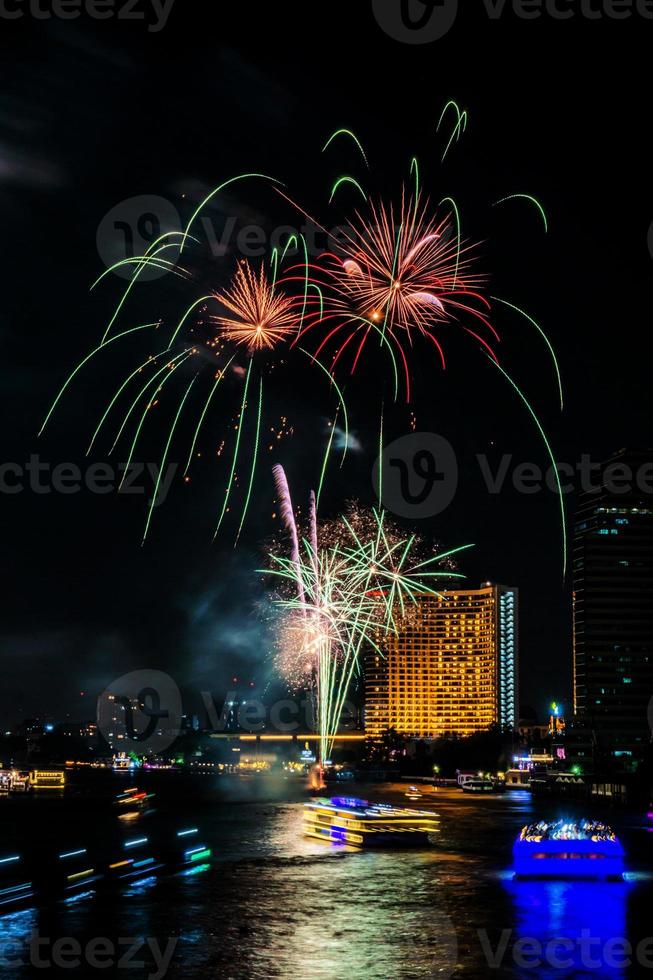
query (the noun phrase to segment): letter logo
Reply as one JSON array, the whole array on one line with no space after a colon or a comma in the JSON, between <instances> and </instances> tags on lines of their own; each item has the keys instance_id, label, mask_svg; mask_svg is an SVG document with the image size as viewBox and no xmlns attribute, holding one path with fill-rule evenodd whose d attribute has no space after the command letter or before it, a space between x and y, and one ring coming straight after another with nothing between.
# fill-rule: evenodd
<instances>
[{"instance_id":1,"label":"letter logo","mask_svg":"<svg viewBox=\"0 0 653 980\"><path fill-rule=\"evenodd\" d=\"M446 439L433 433L415 433L400 438L384 448L381 459L376 461L372 477L377 496L380 490L381 504L385 509L405 518L429 518L441 513L449 506L456 492L458 480L458 465L452 446Z\"/></svg>"},{"instance_id":2,"label":"letter logo","mask_svg":"<svg viewBox=\"0 0 653 980\"><path fill-rule=\"evenodd\" d=\"M398 41L410 44L424 44L431 43L443 37L454 25L458 10L458 0L372 0L372 8L377 21L386 34Z\"/></svg>"},{"instance_id":3,"label":"letter logo","mask_svg":"<svg viewBox=\"0 0 653 980\"><path fill-rule=\"evenodd\" d=\"M142 755L164 751L176 740L180 732L182 708L180 692L174 680L165 672L154 670L137 670L115 679L97 699L97 720L98 728L113 751Z\"/></svg>"},{"instance_id":4,"label":"letter logo","mask_svg":"<svg viewBox=\"0 0 653 980\"><path fill-rule=\"evenodd\" d=\"M181 221L178 211L171 202L162 197L154 195L141 195L124 200L112 208L101 221L97 231L96 244L99 255L105 266L109 268L122 261L124 264L113 270L116 275L131 281L139 263L125 261L143 256L160 237L168 232L180 232ZM161 240L162 251L158 253L158 247L152 250L147 262L138 271L138 281L148 281L165 275L178 256L178 247L179 235Z\"/></svg>"}]
</instances>

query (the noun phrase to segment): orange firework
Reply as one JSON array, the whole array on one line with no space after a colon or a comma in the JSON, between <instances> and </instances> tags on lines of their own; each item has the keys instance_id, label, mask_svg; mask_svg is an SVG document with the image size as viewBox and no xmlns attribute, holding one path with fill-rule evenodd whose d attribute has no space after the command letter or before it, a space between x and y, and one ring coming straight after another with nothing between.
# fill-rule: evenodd
<instances>
[{"instance_id":1,"label":"orange firework","mask_svg":"<svg viewBox=\"0 0 653 980\"><path fill-rule=\"evenodd\" d=\"M296 301L280 292L268 279L263 264L257 274L247 261L243 260L238 267L231 286L214 297L235 316L218 316L214 318L221 327L222 336L239 344L245 344L250 352L273 348L297 329L298 322L294 310Z\"/></svg>"}]
</instances>

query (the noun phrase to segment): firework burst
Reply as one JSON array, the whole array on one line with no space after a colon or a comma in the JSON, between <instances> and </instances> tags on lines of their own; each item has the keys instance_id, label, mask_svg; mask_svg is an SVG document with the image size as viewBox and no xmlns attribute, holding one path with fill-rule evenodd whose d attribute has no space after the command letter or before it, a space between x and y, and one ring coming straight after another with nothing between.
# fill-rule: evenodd
<instances>
[{"instance_id":1,"label":"firework burst","mask_svg":"<svg viewBox=\"0 0 653 980\"><path fill-rule=\"evenodd\" d=\"M172 427L161 434L164 461L187 434L185 482L201 436L207 434L209 409L219 400L224 424L218 456L231 457L215 533L232 510L239 487L242 506L236 541L242 530L255 480L260 444L269 425L264 413L264 381L292 356L303 358L338 398L337 416L348 429L347 408L336 377L339 362L347 363L352 375L373 341L391 360L395 402L403 375L407 403L411 402L412 368L418 343L425 342L445 368L445 340L452 327L472 338L523 399L543 435L541 422L517 385L498 362L494 346L500 339L493 322L496 310L509 310L539 331L553 357L562 407L562 384L554 349L540 325L520 306L487 293L487 278L477 267L476 247L461 236L461 215L454 198L446 197L435 207L421 190L419 161L413 157L410 167L412 191L403 190L398 205L371 201L359 179L347 174L337 177L330 195L352 195L365 201L351 219L337 249L311 259L304 234L290 234L288 242L271 250L269 270L241 261L229 285L195 297L162 343L137 363L135 358L105 409L90 440L89 451L129 400L110 452L123 435L131 441L130 462L152 415L159 416L164 384L166 401L173 400ZM167 231L157 237L142 255L126 258L103 272L95 286L117 269L131 274L99 345L77 365L58 392L40 430L45 429L64 392L83 369L110 346L112 350L144 337L148 327L159 338L169 318L138 326L116 331L134 287L149 268L192 282L194 263L189 261L201 212L222 192L238 181L262 181L324 232L325 228L292 200L278 181L258 172L236 176L212 190L195 209L184 231ZM467 129L468 115L452 101L446 104L437 129L452 125L443 160ZM348 142L369 173L370 165L364 148L351 129L338 129L326 143L323 151ZM500 198L497 208L520 198L539 211L548 229L546 213L535 197L521 193ZM304 256L300 264L288 269L285 260L291 248ZM318 501L331 445L330 440L318 487ZM145 525L144 541L152 519L153 497ZM183 378L195 365L197 381ZM559 486L564 539L564 503Z\"/></svg>"},{"instance_id":2,"label":"firework burst","mask_svg":"<svg viewBox=\"0 0 653 980\"><path fill-rule=\"evenodd\" d=\"M248 261L243 260L239 265L231 286L222 292L215 293L215 297L233 316L218 316L213 319L219 324L221 336L240 345L245 345L250 353L266 349L271 350L297 332L299 320L296 310L296 300L284 294L269 281L263 264L257 274Z\"/></svg>"},{"instance_id":3,"label":"firework burst","mask_svg":"<svg viewBox=\"0 0 653 980\"><path fill-rule=\"evenodd\" d=\"M449 212L439 216L419 194L408 196L403 192L399 209L383 202L369 204L366 212L359 210L342 236L338 253L328 252L312 267L311 275L317 288L311 293L308 312L296 342L300 342L307 332L320 333L315 353L319 357L323 350L332 349L330 370L334 370L345 353L349 356L353 374L369 342L375 339L386 346L395 362L398 355L403 367L407 402L411 393L410 358L416 339L423 338L435 347L442 367L446 367L442 328L448 325L458 326L477 341L496 360L493 344L499 337L489 318L490 303L483 291L487 277L474 270L474 246L461 242L456 223Z\"/></svg>"},{"instance_id":4,"label":"firework burst","mask_svg":"<svg viewBox=\"0 0 653 980\"><path fill-rule=\"evenodd\" d=\"M263 261L258 269L245 260L239 264L228 287L194 300L157 346L163 348L140 359L120 381L91 436L87 454L115 422L115 437L110 437L110 454L124 439L128 448L127 471L155 416L160 416L163 397L173 408L171 428L164 432L163 462L177 446L185 462L183 481L190 482L189 470L199 453L200 438L207 433L209 412L218 402L222 402L223 428L217 456L225 455L227 478L218 508L214 537L233 508L237 488L241 487L240 514L236 542L243 528L252 495L264 430L274 431L273 419L264 417L264 384L290 353L289 340L300 329L303 300L287 291L284 282L269 278ZM163 333L163 321L158 321L106 335L100 344L76 366L62 386L46 416L41 431L45 429L64 392L88 362L123 340ZM109 325L109 332L138 275L155 261L156 250L133 261L134 275ZM318 369L318 375L337 392L344 419L347 413L340 390L319 360L311 356L309 362ZM155 498L151 501L146 516L143 543L150 532ZM309 361L309 355L297 349L292 360ZM191 382L176 384L182 376L182 371L193 375ZM213 305L219 303L223 310L213 313ZM243 468L246 478L238 480Z\"/></svg>"},{"instance_id":5,"label":"firework burst","mask_svg":"<svg viewBox=\"0 0 653 980\"><path fill-rule=\"evenodd\" d=\"M314 510L311 506L308 534L296 553L299 535L295 520L285 511L284 523L291 540L290 556L271 554L269 573L282 583L273 603L282 613L279 637L280 653L277 663L292 686L313 686L316 700L321 763L329 756L339 727L346 695L363 652L368 649L380 650L382 638L395 630L421 594L437 594L433 587L436 580L462 578L461 574L451 570L450 559L460 548L421 559L416 550L416 537L407 533L400 537L381 512L353 509L351 522L346 516L318 528ZM287 482L278 467L274 483L287 494Z\"/></svg>"}]
</instances>

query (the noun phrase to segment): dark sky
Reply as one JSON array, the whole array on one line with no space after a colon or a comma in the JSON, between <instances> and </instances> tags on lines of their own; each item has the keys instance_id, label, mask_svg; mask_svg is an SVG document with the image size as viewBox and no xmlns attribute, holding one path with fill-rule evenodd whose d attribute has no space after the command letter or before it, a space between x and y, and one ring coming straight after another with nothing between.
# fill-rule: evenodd
<instances>
[{"instance_id":1,"label":"dark sky","mask_svg":"<svg viewBox=\"0 0 653 980\"><path fill-rule=\"evenodd\" d=\"M340 222L355 199L344 192L339 208L327 206L332 178L361 167L345 142L329 156L319 152L329 134L340 125L355 129L367 149L371 170L363 175L371 194L396 196L414 153L421 163L424 188L435 202L450 194L461 204L465 233L479 244L479 263L491 276L491 292L524 307L546 327L560 358L567 399L564 416L557 412L555 382L546 348L531 327L497 310L502 362L533 400L559 459L575 464L584 452L599 460L623 445L650 445L650 290L653 262L646 240L653 217L649 124L651 20L522 20L509 11L492 21L481 3L465 0L453 30L432 44L404 45L382 32L368 0L234 5L176 0L164 30L149 33L145 22L21 18L1 24L0 203L3 219L3 301L1 305L3 460L24 466L34 452L46 463L102 461L106 444L85 461L84 450L111 393L148 346L118 348L80 373L41 440L36 435L48 406L73 364L98 343L124 281L111 276L92 294L88 287L105 267L95 242L103 217L136 195L160 195L186 219L207 189L243 170L278 176L301 203L328 226ZM220 470L204 460L190 486L177 483L165 505L155 511L149 539L140 547L146 509L144 497L90 494L3 493L0 727L34 712L91 717L94 695L120 673L142 667L167 669L187 692L225 689L235 675L263 686L270 673L267 637L260 618L259 545L273 529L270 465L284 461L298 500L316 483L332 403L308 372L288 368L268 392L270 418L287 414L296 435L264 458L248 522L235 553L233 516L215 545L210 544L221 502ZM532 421L509 386L474 345L452 333L446 374L424 349L415 355L415 411L419 430L439 433L454 445L460 468L460 489L447 511L418 529L448 545L477 544L461 565L472 584L487 578L520 586L522 610L522 700L542 710L549 699L568 700L571 683L570 582L562 583L558 503L552 493L488 495L474 458L479 453L547 466L546 452ZM333 515L349 496L373 503L371 472L386 381L373 359L348 386L352 426L361 448L328 475L323 512ZM201 291L225 285L237 257L232 247L222 259L194 253L191 282L160 280L140 288L121 322L124 327L161 318L171 323ZM242 185L209 211L218 231L229 215L270 228L298 217L267 189ZM435 132L440 109L452 97L469 111L468 131L441 167L442 137ZM204 446L210 456L235 408L231 394L212 416ZM144 436L138 459L159 460L170 418L161 410L162 426ZM491 203L512 192L534 193L546 206L551 231L525 201L492 208ZM408 412L386 405L387 439L408 432ZM170 460L183 462L183 450L173 444Z\"/></svg>"}]
</instances>

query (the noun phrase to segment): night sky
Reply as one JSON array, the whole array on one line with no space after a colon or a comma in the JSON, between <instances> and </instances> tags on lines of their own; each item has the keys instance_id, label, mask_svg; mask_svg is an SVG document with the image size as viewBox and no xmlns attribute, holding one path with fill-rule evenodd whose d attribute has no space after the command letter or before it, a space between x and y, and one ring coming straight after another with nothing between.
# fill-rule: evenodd
<instances>
[{"instance_id":1,"label":"night sky","mask_svg":"<svg viewBox=\"0 0 653 980\"><path fill-rule=\"evenodd\" d=\"M465 235L479 243L479 264L491 277L491 292L524 307L543 324L559 354L566 394L566 411L560 416L550 358L533 328L497 310L502 361L536 405L559 459L574 464L584 452L600 461L622 446L650 446L652 340L649 303L653 264L646 237L653 218L649 125L651 20L521 20L508 11L496 22L469 0L449 35L429 45L403 45L381 31L368 1L225 5L177 0L164 30L149 33L145 22L23 19L3 22L0 110L0 202L3 218L2 387L3 461L24 466L34 452L47 464L103 462L106 442L84 460L85 447L110 394L150 348L124 346L80 372L41 440L36 435L49 404L73 365L98 343L125 281L110 276L91 294L88 287L105 268L96 244L97 229L110 209L137 195L163 196L186 220L208 189L238 172L259 171L284 181L292 195L329 227L341 221L356 200L348 191L329 209L329 190L335 176L362 168L348 144L322 155L324 141L339 125L353 128L367 149L371 171L362 175L373 196L398 194L413 155L420 159L424 188L436 203L447 194L460 201ZM183 687L189 707L200 690L225 691L235 676L263 687L270 678L269 643L261 618L260 545L274 530L271 464L284 462L298 502L316 482L334 405L309 371L296 369L270 388L268 408L273 416L286 415L296 434L264 457L249 518L236 552L234 518L214 545L211 540L221 502L220 470L209 459L231 414L215 409L202 444L207 453L189 485L177 481L165 505L155 510L149 539L140 547L146 509L144 497L91 494L3 493L0 727L42 711L56 719L93 717L95 695L119 674L142 666L168 670ZM520 586L522 702L541 711L552 698L568 703L571 687L571 584L561 579L559 512L553 493L488 495L474 458L478 453L547 466L547 455L532 420L513 391L473 343L450 329L445 338L450 362L446 374L422 350L414 369L416 428L447 437L459 456L460 486L452 506L418 530L448 545L477 544L460 565L473 586L485 578ZM374 357L347 387L355 444L343 469L330 469L322 512L332 516L350 496L374 503L371 479L385 379ZM223 257L193 257L191 283L160 280L138 288L121 327L163 318L170 323L201 291L225 285L238 257L232 246ZM241 184L209 211L218 230L229 216L267 227L298 222L298 215L262 186ZM441 167L442 137L435 132L440 110L451 97L469 111L468 131ZM512 192L534 193L547 208L550 231L526 202L490 205ZM409 412L386 403L387 440L409 432ZM138 458L157 461L166 425L146 435Z\"/></svg>"}]
</instances>

